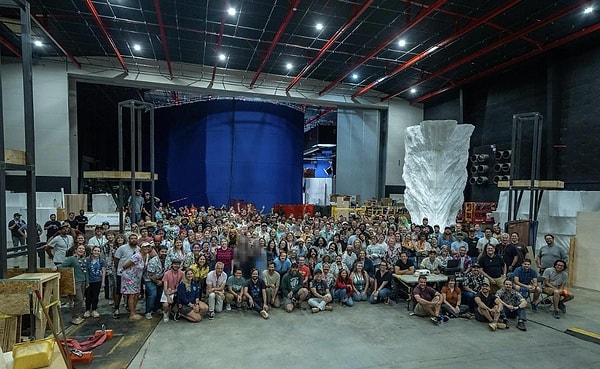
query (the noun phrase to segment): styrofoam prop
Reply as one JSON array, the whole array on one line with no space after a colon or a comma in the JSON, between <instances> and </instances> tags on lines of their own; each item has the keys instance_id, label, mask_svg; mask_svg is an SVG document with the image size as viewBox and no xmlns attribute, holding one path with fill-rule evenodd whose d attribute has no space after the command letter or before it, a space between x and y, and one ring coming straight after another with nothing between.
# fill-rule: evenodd
<instances>
[{"instance_id":1,"label":"styrofoam prop","mask_svg":"<svg viewBox=\"0 0 600 369\"><path fill-rule=\"evenodd\" d=\"M438 224L442 226L455 223L456 215L461 208L464 200L463 192L467 179L467 172L466 168L469 155L470 138L475 128L472 124L459 124L454 120L432 120L422 122L417 126L407 127L405 137L405 159L402 176L406 185L404 200L405 206L411 215L411 219L418 223L426 216L429 220L429 224Z\"/></svg>"}]
</instances>

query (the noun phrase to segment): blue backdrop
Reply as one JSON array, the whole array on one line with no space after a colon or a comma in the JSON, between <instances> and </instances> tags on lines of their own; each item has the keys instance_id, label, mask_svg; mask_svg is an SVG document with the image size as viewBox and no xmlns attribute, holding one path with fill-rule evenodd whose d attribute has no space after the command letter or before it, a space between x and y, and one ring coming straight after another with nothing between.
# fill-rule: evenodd
<instances>
[{"instance_id":1,"label":"blue backdrop","mask_svg":"<svg viewBox=\"0 0 600 369\"><path fill-rule=\"evenodd\" d=\"M156 110L156 170L160 178L156 185L158 196L168 201L188 197L183 203L193 203L197 205L214 205L229 204L230 199L242 200L253 203L259 208L264 205L267 212L276 203L297 204L302 202L302 181L303 113L289 107L270 103L232 100L214 100Z\"/></svg>"}]
</instances>

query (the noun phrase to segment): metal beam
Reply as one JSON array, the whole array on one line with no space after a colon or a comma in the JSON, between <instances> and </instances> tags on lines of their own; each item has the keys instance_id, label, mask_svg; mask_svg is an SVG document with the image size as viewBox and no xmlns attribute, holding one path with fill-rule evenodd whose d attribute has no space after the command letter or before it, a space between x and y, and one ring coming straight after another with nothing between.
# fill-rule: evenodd
<instances>
[{"instance_id":1,"label":"metal beam","mask_svg":"<svg viewBox=\"0 0 600 369\"><path fill-rule=\"evenodd\" d=\"M88 7L101 31L102 32L112 48L115 54L125 73L129 73L123 57L116 46L114 41L108 32L100 18L100 17L96 9L91 0L85 0Z\"/></svg>"},{"instance_id":2,"label":"metal beam","mask_svg":"<svg viewBox=\"0 0 600 369\"><path fill-rule=\"evenodd\" d=\"M216 74L217 66L219 59L218 60L218 54L220 50L222 41L222 38L224 31L225 15L222 16L220 27L220 31L217 38L217 45L215 51L215 56L216 54L215 61L209 86L213 85Z\"/></svg>"},{"instance_id":3,"label":"metal beam","mask_svg":"<svg viewBox=\"0 0 600 369\"><path fill-rule=\"evenodd\" d=\"M296 11L300 3L300 0L294 0L293 4L291 4L290 8L287 13L279 28L271 42L266 54L263 59L252 80L248 88L252 88L267 63L269 58L274 50L274 49L278 43L280 38L290 22L292 17Z\"/></svg>"},{"instance_id":4,"label":"metal beam","mask_svg":"<svg viewBox=\"0 0 600 369\"><path fill-rule=\"evenodd\" d=\"M543 53L594 32L600 30L600 23L597 23L589 27L581 30L550 43L539 49L535 49L520 56L511 59L503 63L459 81L455 82L450 86L434 91L410 101L412 103L419 103L442 93L482 78L488 75Z\"/></svg>"},{"instance_id":5,"label":"metal beam","mask_svg":"<svg viewBox=\"0 0 600 369\"><path fill-rule=\"evenodd\" d=\"M359 60L359 62L355 64L340 76L320 91L319 96L324 94L333 88L356 69L384 49L390 44L396 40L430 15L446 2L446 0L438 0L429 7L421 11L413 20L408 23L398 32L380 44L370 52Z\"/></svg>"},{"instance_id":6,"label":"metal beam","mask_svg":"<svg viewBox=\"0 0 600 369\"><path fill-rule=\"evenodd\" d=\"M387 100L403 93L423 83L438 77L449 71L467 63L500 47L504 46L513 41L558 19L579 8L583 5L590 2L590 0L586 0L563 9L562 9L541 21L538 21L518 32L513 34L509 37L501 39L496 42L481 49L476 52L465 57L437 71L422 78L414 84L394 93L388 95L381 99L383 101Z\"/></svg>"},{"instance_id":7,"label":"metal beam","mask_svg":"<svg viewBox=\"0 0 600 369\"><path fill-rule=\"evenodd\" d=\"M50 32L35 15L31 14L31 18L34 22L44 33L64 55L76 65L81 70L81 65L75 57L66 50L63 46Z\"/></svg>"},{"instance_id":8,"label":"metal beam","mask_svg":"<svg viewBox=\"0 0 600 369\"><path fill-rule=\"evenodd\" d=\"M154 6L159 26L161 41L169 73L170 79L174 79L172 70L169 50L168 48L166 32L160 7L159 0L154 0Z\"/></svg>"},{"instance_id":9,"label":"metal beam","mask_svg":"<svg viewBox=\"0 0 600 369\"><path fill-rule=\"evenodd\" d=\"M323 111L316 116L305 122L304 126L306 126L316 121L322 117L336 110L338 108L336 107L330 107Z\"/></svg>"},{"instance_id":10,"label":"metal beam","mask_svg":"<svg viewBox=\"0 0 600 369\"><path fill-rule=\"evenodd\" d=\"M388 73L383 77L377 79L361 89L352 95L352 99L363 94L371 89L383 81L386 80L411 66L421 60L444 47L449 45L461 37L479 27L487 22L522 1L520 0L513 0L493 10L481 18L471 23L460 31L448 37L441 42L431 47L412 58L405 63L397 67L392 71Z\"/></svg>"},{"instance_id":11,"label":"metal beam","mask_svg":"<svg viewBox=\"0 0 600 369\"><path fill-rule=\"evenodd\" d=\"M22 57L22 55L20 51L13 45L4 38L1 35L0 38L0 44L4 45L7 49L8 49L14 54L20 58Z\"/></svg>"},{"instance_id":12,"label":"metal beam","mask_svg":"<svg viewBox=\"0 0 600 369\"><path fill-rule=\"evenodd\" d=\"M302 70L292 81L286 88L286 92L287 92L296 85L299 81L315 64L335 42L348 29L368 8L372 4L374 0L366 0L362 5L334 34L325 44L315 56Z\"/></svg>"}]
</instances>

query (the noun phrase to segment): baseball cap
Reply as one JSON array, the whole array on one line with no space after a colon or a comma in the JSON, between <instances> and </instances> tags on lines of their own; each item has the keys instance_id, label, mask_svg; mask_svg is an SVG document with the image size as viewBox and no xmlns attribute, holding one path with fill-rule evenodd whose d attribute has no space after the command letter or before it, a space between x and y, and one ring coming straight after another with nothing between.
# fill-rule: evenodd
<instances>
[{"instance_id":1,"label":"baseball cap","mask_svg":"<svg viewBox=\"0 0 600 369\"><path fill-rule=\"evenodd\" d=\"M480 284L484 285L488 285L489 286L490 284L488 279L486 278L484 278L482 283Z\"/></svg>"},{"instance_id":2,"label":"baseball cap","mask_svg":"<svg viewBox=\"0 0 600 369\"><path fill-rule=\"evenodd\" d=\"M15 213L14 212L13 217L22 216L22 214L21 214L17 212L18 213Z\"/></svg>"}]
</instances>

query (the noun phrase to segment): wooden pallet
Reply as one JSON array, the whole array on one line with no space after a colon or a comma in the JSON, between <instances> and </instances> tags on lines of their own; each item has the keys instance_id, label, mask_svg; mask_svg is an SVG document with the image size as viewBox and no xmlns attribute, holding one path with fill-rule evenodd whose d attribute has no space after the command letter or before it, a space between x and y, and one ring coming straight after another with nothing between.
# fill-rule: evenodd
<instances>
[{"instance_id":1,"label":"wooden pallet","mask_svg":"<svg viewBox=\"0 0 600 369\"><path fill-rule=\"evenodd\" d=\"M564 181L546 180L534 180L534 187L531 186L531 180L514 180L512 186L513 188L526 189L534 188L545 189L564 189ZM510 188L510 181L498 181L498 188Z\"/></svg>"},{"instance_id":2,"label":"wooden pallet","mask_svg":"<svg viewBox=\"0 0 600 369\"><path fill-rule=\"evenodd\" d=\"M109 179L116 180L121 179L126 180L130 180L132 179L130 171L84 171L83 176L86 179ZM151 180L151 172L135 172L135 178L138 180ZM154 179L158 181L158 174L154 173Z\"/></svg>"},{"instance_id":3,"label":"wooden pallet","mask_svg":"<svg viewBox=\"0 0 600 369\"><path fill-rule=\"evenodd\" d=\"M7 149L4 150L5 158L5 163L9 164L24 165L26 164L26 153L23 151Z\"/></svg>"}]
</instances>

